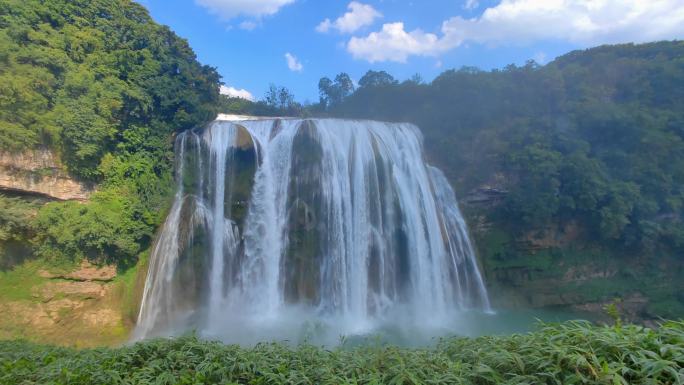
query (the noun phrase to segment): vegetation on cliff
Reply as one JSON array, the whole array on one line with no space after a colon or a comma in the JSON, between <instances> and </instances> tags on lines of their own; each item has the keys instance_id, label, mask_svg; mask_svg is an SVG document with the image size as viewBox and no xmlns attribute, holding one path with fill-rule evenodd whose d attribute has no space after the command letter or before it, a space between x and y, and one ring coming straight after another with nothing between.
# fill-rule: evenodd
<instances>
[{"instance_id":1,"label":"vegetation on cliff","mask_svg":"<svg viewBox=\"0 0 684 385\"><path fill-rule=\"evenodd\" d=\"M272 83L263 98L257 101L253 101L238 97L232 97L224 95L220 95L219 108L219 112L230 114L238 114L256 116L307 116L312 106L305 106L295 101L295 96L285 86L277 86Z\"/></svg>"},{"instance_id":2,"label":"vegetation on cliff","mask_svg":"<svg viewBox=\"0 0 684 385\"><path fill-rule=\"evenodd\" d=\"M661 243L684 251L684 226L680 220L684 207L684 91L684 42L663 42L654 44L607 46L569 53L544 66L531 62L521 67L513 65L488 72L472 68L445 71L428 85L415 80L400 83L371 71L353 94L335 105L331 111L334 115L414 122L422 128L431 157L448 171L457 188L464 192L484 184L498 185L509 192L500 216L515 228L534 228L550 222L580 220L596 240L633 248L652 248ZM505 180L495 180L500 172ZM320 91L328 99L326 88Z\"/></svg>"},{"instance_id":3,"label":"vegetation on cliff","mask_svg":"<svg viewBox=\"0 0 684 385\"><path fill-rule=\"evenodd\" d=\"M66 169L74 177L98 185L97 192L87 204L71 202L50 203L40 209L35 220L18 223L0 217L0 226L27 228L39 255L51 257L106 259L130 266L149 242L155 228L163 218L171 190L173 134L206 122L215 116L218 100L219 76L213 68L199 64L186 41L178 37L167 27L155 24L141 5L129 0L104 1L30 1L1 0L0 5L0 98L0 149L5 152L20 152L40 147L46 147L59 154ZM5 206L14 201L2 198Z\"/></svg>"},{"instance_id":4,"label":"vegetation on cliff","mask_svg":"<svg viewBox=\"0 0 684 385\"><path fill-rule=\"evenodd\" d=\"M598 327L585 323L572 322L558 325L544 325L538 331L522 335L443 339L435 348L410 349L371 343L356 347L342 347L330 350L308 345L291 348L280 344L266 343L250 348L198 340L194 337L148 341L116 349L77 350L44 346L21 342L0 342L0 381L4 384L68 383L73 384L185 384L208 383L243 384L421 384L425 383L484 384L679 384L684 381L684 324L671 322L654 329L631 326Z\"/></svg>"},{"instance_id":5,"label":"vegetation on cliff","mask_svg":"<svg viewBox=\"0 0 684 385\"><path fill-rule=\"evenodd\" d=\"M27 246L24 241L32 236L33 218L38 207L35 203L17 198L10 198L0 195L0 246L0 270L5 270L13 265L22 261L27 251Z\"/></svg>"}]
</instances>

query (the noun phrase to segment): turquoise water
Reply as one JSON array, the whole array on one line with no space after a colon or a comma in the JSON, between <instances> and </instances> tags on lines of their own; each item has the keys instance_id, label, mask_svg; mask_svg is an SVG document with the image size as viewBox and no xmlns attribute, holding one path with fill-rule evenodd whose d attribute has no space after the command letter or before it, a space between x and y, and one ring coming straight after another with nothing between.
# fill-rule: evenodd
<instances>
[{"instance_id":1,"label":"turquoise water","mask_svg":"<svg viewBox=\"0 0 684 385\"><path fill-rule=\"evenodd\" d=\"M449 316L438 317L428 314L416 314L412 312L395 312L386 317L376 319L371 322L340 316L322 316L312 309L300 308L291 308L272 318L245 318L236 313L220 322L223 327L219 333L199 332L204 338L248 346L263 342L278 342L295 345L304 343L327 347L342 346L354 346L370 344L389 344L408 347L433 346L443 338L454 337L476 337L484 335L506 335L532 331L539 327L540 322L549 323L562 322L570 320L592 320L589 315L555 309L509 309L492 312L472 311L454 311Z\"/></svg>"},{"instance_id":2,"label":"turquoise water","mask_svg":"<svg viewBox=\"0 0 684 385\"><path fill-rule=\"evenodd\" d=\"M455 337L477 337L487 335L507 335L530 332L539 328L542 323L556 323L574 320L594 321L596 317L590 314L557 309L507 309L489 313L472 311L464 312L454 316L452 322L448 322L438 327L428 327L422 326L414 328L404 326L388 325L382 325L372 332L367 334L340 336L340 342L346 346L354 346L368 344L390 344L411 347L430 346L434 345L444 338Z\"/></svg>"}]
</instances>

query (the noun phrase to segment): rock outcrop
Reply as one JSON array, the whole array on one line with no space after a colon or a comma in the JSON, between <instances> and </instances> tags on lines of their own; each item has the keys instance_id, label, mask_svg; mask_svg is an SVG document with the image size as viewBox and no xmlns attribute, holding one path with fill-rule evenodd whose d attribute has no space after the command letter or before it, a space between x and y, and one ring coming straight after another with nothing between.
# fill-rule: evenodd
<instances>
[{"instance_id":1,"label":"rock outcrop","mask_svg":"<svg viewBox=\"0 0 684 385\"><path fill-rule=\"evenodd\" d=\"M1 293L0 298L0 314L9 314L9 317L0 317L0 339L25 338L35 342L81 347L89 347L107 345L117 345L126 341L133 324L133 314L129 314L132 309L137 308L137 298L142 288L138 283L142 277L144 284L144 272L136 273L135 283L128 283L117 276L116 267L112 265L96 266L86 262L72 269L66 270L50 271L50 267L38 268L39 262L33 262L19 267L19 271L11 272L8 277L19 275L26 281L31 283Z\"/></svg>"},{"instance_id":2,"label":"rock outcrop","mask_svg":"<svg viewBox=\"0 0 684 385\"><path fill-rule=\"evenodd\" d=\"M79 269L63 274L52 273L43 269L38 273L42 278L54 279L58 278L71 281L90 282L94 281L105 282L112 281L116 276L116 267L113 265L97 266L90 263L86 260L83 260L79 268Z\"/></svg>"},{"instance_id":3,"label":"rock outcrop","mask_svg":"<svg viewBox=\"0 0 684 385\"><path fill-rule=\"evenodd\" d=\"M470 192L461 201L483 268L491 299L496 307L507 308L546 308L563 309L587 314L599 320L610 320L604 309L609 304L616 303L618 311L626 321L648 324L661 317L676 318L684 314L684 296L678 293L684 292L684 283L681 279L684 263L681 259L660 255L655 258L650 254L636 251L616 253L593 238L592 230L576 221L569 221L549 223L534 229L523 231L507 227L496 219L501 210L499 206L505 198L505 188L486 185Z\"/></svg>"},{"instance_id":4,"label":"rock outcrop","mask_svg":"<svg viewBox=\"0 0 684 385\"><path fill-rule=\"evenodd\" d=\"M14 154L0 151L0 190L11 191L22 194L37 195L57 200L77 200L81 201L89 199L92 188L72 178L64 171L54 153L46 149L41 149Z\"/></svg>"},{"instance_id":5,"label":"rock outcrop","mask_svg":"<svg viewBox=\"0 0 684 385\"><path fill-rule=\"evenodd\" d=\"M506 190L488 186L484 186L469 192L463 200L464 205L479 206L491 208L496 206L501 203L508 193Z\"/></svg>"}]
</instances>

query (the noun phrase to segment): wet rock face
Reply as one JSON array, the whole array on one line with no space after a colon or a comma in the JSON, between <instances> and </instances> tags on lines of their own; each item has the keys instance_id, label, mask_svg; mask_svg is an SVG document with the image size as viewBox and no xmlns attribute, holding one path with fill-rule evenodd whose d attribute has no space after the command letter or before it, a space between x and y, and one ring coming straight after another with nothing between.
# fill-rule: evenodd
<instances>
[{"instance_id":1,"label":"wet rock face","mask_svg":"<svg viewBox=\"0 0 684 385\"><path fill-rule=\"evenodd\" d=\"M487 186L483 186L468 193L462 202L468 205L479 206L489 208L495 207L503 201L508 193L507 191L501 188L496 188Z\"/></svg>"},{"instance_id":2,"label":"wet rock face","mask_svg":"<svg viewBox=\"0 0 684 385\"><path fill-rule=\"evenodd\" d=\"M238 134L238 146L232 153L230 177L226 179L226 190L230 193L226 195L225 210L225 216L235 221L239 228L243 229L248 210L250 196L254 182L254 178L257 168L257 161L255 148L249 138L250 146L241 146L240 134ZM242 132L239 129L238 133Z\"/></svg>"},{"instance_id":3,"label":"wet rock face","mask_svg":"<svg viewBox=\"0 0 684 385\"><path fill-rule=\"evenodd\" d=\"M87 200L92 192L91 187L70 178L60 166L54 154L48 150L35 150L17 154L0 153L0 190L5 190L32 195L37 195L58 200Z\"/></svg>"},{"instance_id":4,"label":"wet rock face","mask_svg":"<svg viewBox=\"0 0 684 385\"><path fill-rule=\"evenodd\" d=\"M176 275L176 281L183 284L175 288L178 306L182 307L187 303L192 303L199 300L201 292L206 289L206 277L202 273L209 264L208 256L208 248L209 242L207 238L206 229L207 223L205 218L198 214L197 205L197 201L190 199L184 199L180 216L183 227L179 234L180 234L178 246L179 250L178 268L175 273Z\"/></svg>"},{"instance_id":5,"label":"wet rock face","mask_svg":"<svg viewBox=\"0 0 684 385\"><path fill-rule=\"evenodd\" d=\"M247 129L242 125L236 125L237 129L236 147L243 151L255 151L254 141Z\"/></svg>"},{"instance_id":6,"label":"wet rock face","mask_svg":"<svg viewBox=\"0 0 684 385\"><path fill-rule=\"evenodd\" d=\"M322 212L321 187L320 188L322 150L316 136L315 128L306 120L302 125L293 143L292 169L290 178L289 195L292 199L288 202L290 238L285 257L282 262L284 273L285 300L290 303L302 303L315 304L319 302L320 271L321 241L323 237L323 229L315 213Z\"/></svg>"},{"instance_id":7,"label":"wet rock face","mask_svg":"<svg viewBox=\"0 0 684 385\"><path fill-rule=\"evenodd\" d=\"M224 178L216 178L216 157L204 130L191 131L178 138L176 144L176 176L179 183L179 203L177 244L169 252L177 253L177 262L167 289L173 299L170 311L186 314L195 321L203 316L192 306L205 303L212 266L212 248L211 229L214 225L211 210L215 202L218 183L223 183L223 217L227 226L229 222L242 234L249 207L249 198L252 191L258 163L256 144L250 133L243 126L235 125L235 142L225 153ZM236 246L237 257L226 261L223 267L223 275L233 282L238 282L235 274L244 253L244 242L240 241ZM226 255L233 252L225 250Z\"/></svg>"},{"instance_id":8,"label":"wet rock face","mask_svg":"<svg viewBox=\"0 0 684 385\"><path fill-rule=\"evenodd\" d=\"M182 151L182 156L177 156L176 161L177 177L181 178L180 183L183 194L187 194L201 196L205 195L208 188L202 182L207 179L209 169L206 165L209 156L208 150L199 137L192 136L192 140L187 140L177 145L177 152Z\"/></svg>"},{"instance_id":9,"label":"wet rock face","mask_svg":"<svg viewBox=\"0 0 684 385\"><path fill-rule=\"evenodd\" d=\"M225 197L224 202L224 216L233 220L241 231L248 211L248 204L253 185L258 163L257 154L258 149L249 132L242 125L236 125L236 140L234 148L230 150L225 159L226 163L225 168L227 174L224 180ZM182 143L183 157L177 160L182 163L183 172L180 176L184 195L193 195L212 203L212 193L215 189L215 178L211 175L213 166L209 147L202 137L202 132L198 132L197 135L192 135Z\"/></svg>"}]
</instances>

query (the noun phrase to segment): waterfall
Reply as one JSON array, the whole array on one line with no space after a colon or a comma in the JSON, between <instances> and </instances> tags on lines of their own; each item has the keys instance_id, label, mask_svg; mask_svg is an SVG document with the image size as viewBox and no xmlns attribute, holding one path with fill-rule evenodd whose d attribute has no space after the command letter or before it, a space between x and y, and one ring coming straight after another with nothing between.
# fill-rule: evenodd
<instances>
[{"instance_id":1,"label":"waterfall","mask_svg":"<svg viewBox=\"0 0 684 385\"><path fill-rule=\"evenodd\" d=\"M266 119L237 121L217 120L203 129L179 134L176 143L178 189L174 202L150 256L149 268L135 334L136 338L177 334L192 330L230 342L254 342L266 339L291 339L319 332L331 336L370 333L384 325L445 326L452 324L456 312L490 310L483 279L455 195L441 171L424 163L422 137L415 125L331 119Z\"/></svg>"}]
</instances>

